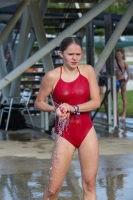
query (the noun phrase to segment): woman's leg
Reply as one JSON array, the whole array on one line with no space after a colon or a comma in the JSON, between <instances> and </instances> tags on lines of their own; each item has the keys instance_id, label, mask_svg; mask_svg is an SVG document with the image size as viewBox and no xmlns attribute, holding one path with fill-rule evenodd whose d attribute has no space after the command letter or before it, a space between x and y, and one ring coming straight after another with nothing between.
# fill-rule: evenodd
<instances>
[{"instance_id":1,"label":"woman's leg","mask_svg":"<svg viewBox=\"0 0 133 200\"><path fill-rule=\"evenodd\" d=\"M48 187L45 191L43 196L43 200L56 200L57 197L60 190L62 186L63 181L67 171L70 163L72 159L75 149L75 147L65 139L61 137L57 136L55 142L54 148L52 154L51 162L50 167L49 178Z\"/></svg>"},{"instance_id":2,"label":"woman's leg","mask_svg":"<svg viewBox=\"0 0 133 200\"><path fill-rule=\"evenodd\" d=\"M117 109L117 125L119 125L119 108L118 99L119 91L119 87L116 91L116 97Z\"/></svg>"},{"instance_id":3,"label":"woman's leg","mask_svg":"<svg viewBox=\"0 0 133 200\"><path fill-rule=\"evenodd\" d=\"M80 147L79 148L79 155L81 168L82 176L83 192L83 200L96 200L96 178L98 167L99 152L98 141L96 133L94 128L93 126L83 141Z\"/></svg>"},{"instance_id":4,"label":"woman's leg","mask_svg":"<svg viewBox=\"0 0 133 200\"><path fill-rule=\"evenodd\" d=\"M126 91L126 84L127 83L123 82L121 84L121 95L123 103L123 111L122 115L121 120L125 120L126 116L127 104Z\"/></svg>"}]
</instances>

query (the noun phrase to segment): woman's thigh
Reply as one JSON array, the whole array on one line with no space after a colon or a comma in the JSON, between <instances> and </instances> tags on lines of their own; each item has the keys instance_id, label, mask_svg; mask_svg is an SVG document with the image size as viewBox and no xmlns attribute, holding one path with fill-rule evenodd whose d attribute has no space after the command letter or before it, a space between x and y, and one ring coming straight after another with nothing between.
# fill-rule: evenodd
<instances>
[{"instance_id":1,"label":"woman's thigh","mask_svg":"<svg viewBox=\"0 0 133 200\"><path fill-rule=\"evenodd\" d=\"M49 179L49 190L56 192L56 191L60 190L61 187L65 176L71 161L75 150L75 147L65 139L61 137L57 136L55 142L52 154L50 166Z\"/></svg>"},{"instance_id":2,"label":"woman's thigh","mask_svg":"<svg viewBox=\"0 0 133 200\"><path fill-rule=\"evenodd\" d=\"M123 82L121 84L121 94L123 98L126 98L126 84L127 83Z\"/></svg>"},{"instance_id":3,"label":"woman's thigh","mask_svg":"<svg viewBox=\"0 0 133 200\"><path fill-rule=\"evenodd\" d=\"M83 141L78 151L79 151L79 156L81 168L82 173L83 183L86 182L91 181L89 180L94 180L95 183L95 180L98 168L99 153L98 140L94 127L93 126Z\"/></svg>"}]
</instances>

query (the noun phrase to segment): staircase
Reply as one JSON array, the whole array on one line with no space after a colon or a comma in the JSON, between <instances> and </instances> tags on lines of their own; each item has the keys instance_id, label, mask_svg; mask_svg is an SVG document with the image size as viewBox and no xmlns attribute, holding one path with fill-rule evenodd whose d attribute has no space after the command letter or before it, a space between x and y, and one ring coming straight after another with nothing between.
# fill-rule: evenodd
<instances>
[{"instance_id":1,"label":"staircase","mask_svg":"<svg viewBox=\"0 0 133 200\"><path fill-rule=\"evenodd\" d=\"M96 6L94 5L100 1L98 0L71 0L71 2L67 0L51 0L49 4L48 5L46 13L44 17L43 18L43 23L45 30L47 38L47 41L50 41L54 38L74 22L91 9L92 6ZM38 93L40 86L41 80L45 73L44 72L43 66L41 61L40 61L34 65L29 69L24 72L21 79L21 83L20 87L22 93L23 89L23 88L27 87L32 88L33 91L32 96L30 102L30 111L32 114L32 116L40 116L40 111L34 109L34 102ZM50 52L50 53L54 67L55 68L62 65L62 60L59 55L59 46L57 46L57 47ZM31 54L35 53L38 49L37 41L35 41L33 47L31 51ZM79 31L75 33L71 36L76 37L82 31L84 31L84 27L82 29L78 30ZM57 3L61 7L57 8Z\"/></svg>"}]
</instances>

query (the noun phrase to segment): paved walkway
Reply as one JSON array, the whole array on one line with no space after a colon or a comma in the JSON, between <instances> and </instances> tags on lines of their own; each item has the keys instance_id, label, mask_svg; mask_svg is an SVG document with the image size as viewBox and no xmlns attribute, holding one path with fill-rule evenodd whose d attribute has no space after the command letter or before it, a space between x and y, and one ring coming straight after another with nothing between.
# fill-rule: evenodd
<instances>
[{"instance_id":1,"label":"paved walkway","mask_svg":"<svg viewBox=\"0 0 133 200\"><path fill-rule=\"evenodd\" d=\"M127 84L127 91L128 91L132 90L133 92L133 80L130 79Z\"/></svg>"},{"instance_id":2,"label":"paved walkway","mask_svg":"<svg viewBox=\"0 0 133 200\"><path fill-rule=\"evenodd\" d=\"M53 148L54 142L51 138L52 137L45 134L35 130L25 129L26 130L14 131L7 131L9 132L0 131L0 176L0 200L41 200L43 192L46 187L48 179L47 178L49 170L49 165L51 154ZM98 136L100 153L99 165L99 169L97 177L97 200L133 200L132 192L133 186L132 182L133 174L133 133L128 134L125 136L118 132L114 134L101 133L97 132ZM62 189L59 195L58 200L82 200L82 191L81 180L80 165L78 159L78 154L76 150L69 169L64 181Z\"/></svg>"}]
</instances>

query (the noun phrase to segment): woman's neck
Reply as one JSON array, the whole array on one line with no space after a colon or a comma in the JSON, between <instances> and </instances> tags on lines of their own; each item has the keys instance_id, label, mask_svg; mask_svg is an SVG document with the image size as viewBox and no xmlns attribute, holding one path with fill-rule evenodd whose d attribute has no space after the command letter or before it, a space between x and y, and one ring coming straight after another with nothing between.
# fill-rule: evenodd
<instances>
[{"instance_id":1,"label":"woman's neck","mask_svg":"<svg viewBox=\"0 0 133 200\"><path fill-rule=\"evenodd\" d=\"M77 67L78 69L78 65L76 68L69 68L65 66L62 66L62 73L70 75L75 74L78 72Z\"/></svg>"},{"instance_id":2,"label":"woman's neck","mask_svg":"<svg viewBox=\"0 0 133 200\"><path fill-rule=\"evenodd\" d=\"M118 62L120 62L124 59L120 58L119 57Z\"/></svg>"}]
</instances>

